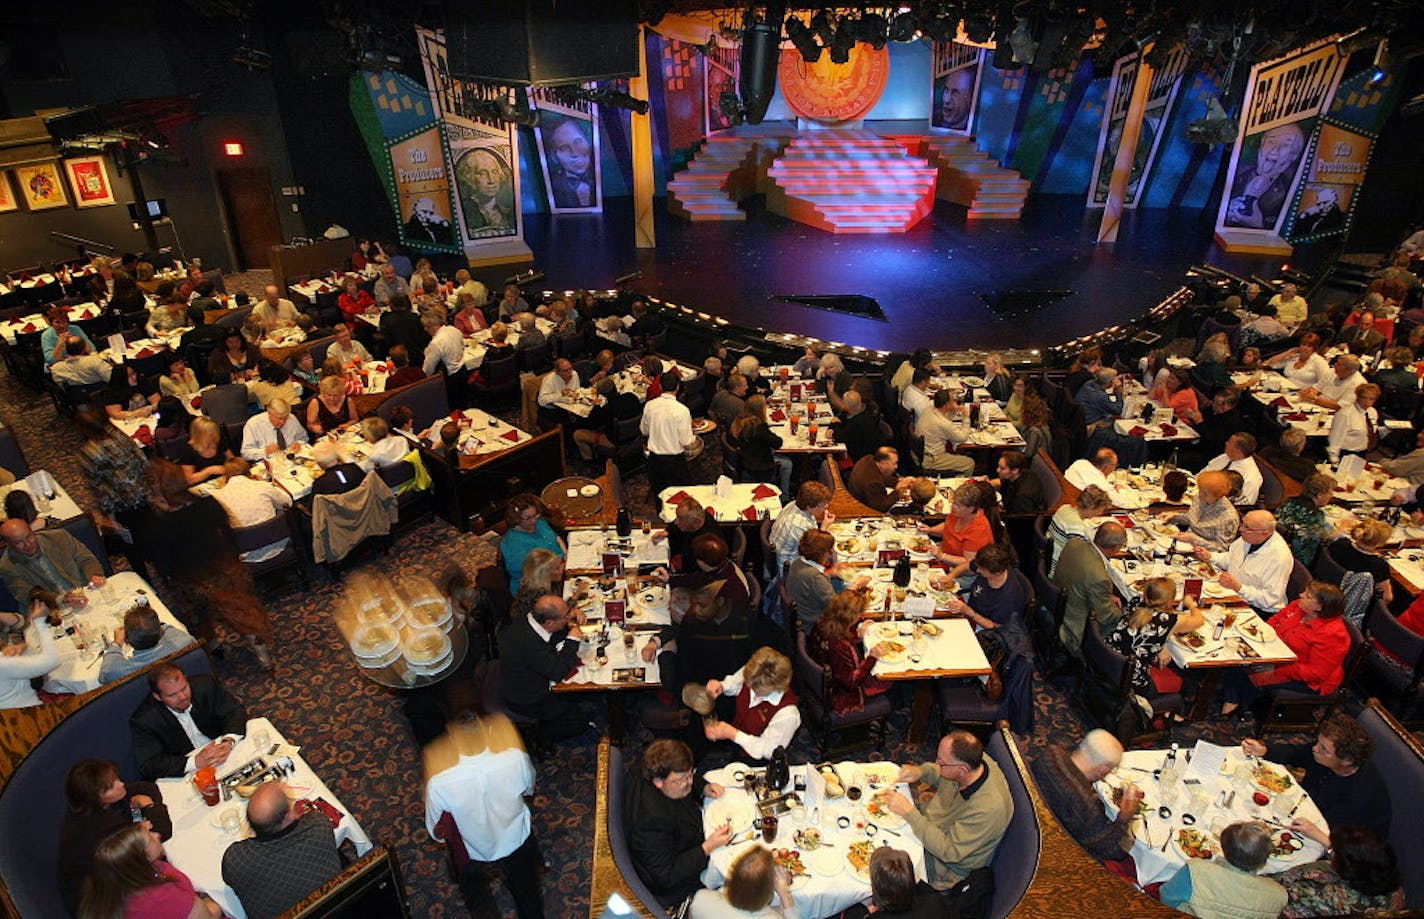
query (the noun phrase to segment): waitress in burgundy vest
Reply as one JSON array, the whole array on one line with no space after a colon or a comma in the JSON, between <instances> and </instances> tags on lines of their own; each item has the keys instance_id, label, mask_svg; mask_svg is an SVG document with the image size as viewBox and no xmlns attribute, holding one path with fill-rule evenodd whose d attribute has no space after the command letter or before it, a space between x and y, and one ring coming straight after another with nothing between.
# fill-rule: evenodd
<instances>
[{"instance_id":1,"label":"waitress in burgundy vest","mask_svg":"<svg viewBox=\"0 0 1424 919\"><path fill-rule=\"evenodd\" d=\"M776 747L789 747L801 720L796 697L790 690L792 667L787 657L768 647L758 649L741 669L721 680L710 680L705 688L713 698L724 695L735 696L735 714L731 722L715 722L704 727L708 741L733 741L752 760L769 760Z\"/></svg>"}]
</instances>

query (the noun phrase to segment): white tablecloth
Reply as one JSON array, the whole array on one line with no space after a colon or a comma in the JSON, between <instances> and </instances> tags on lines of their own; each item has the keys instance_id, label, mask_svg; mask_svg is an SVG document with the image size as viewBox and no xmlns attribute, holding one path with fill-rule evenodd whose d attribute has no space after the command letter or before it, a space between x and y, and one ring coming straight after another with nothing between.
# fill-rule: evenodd
<instances>
[{"instance_id":1,"label":"white tablecloth","mask_svg":"<svg viewBox=\"0 0 1424 919\"><path fill-rule=\"evenodd\" d=\"M66 521L79 516L83 513L77 504L51 475L43 470L37 470L25 478L18 480L10 486L0 486L0 506L8 492L15 490L27 492L34 498L44 489L40 486L41 478L46 479L54 494L47 512L42 511L42 515L56 521ZM5 516L0 511L0 520Z\"/></svg>"},{"instance_id":2,"label":"white tablecloth","mask_svg":"<svg viewBox=\"0 0 1424 919\"><path fill-rule=\"evenodd\" d=\"M196 889L210 895L231 919L246 919L246 912L233 890L223 881L221 867L223 854L231 843L252 835L245 818L245 801L235 798L212 807L205 804L189 778L160 780L159 784L173 825L173 836L164 846L170 863L188 876ZM372 843L357 821L293 748L278 750L278 756L290 756L297 769L286 783L301 799L323 798L344 815L335 832L337 845L349 838L360 855L370 851ZM241 766L257 755L252 735L266 728L273 743L285 743L285 739L265 717L248 721L247 736L234 747L218 776ZM227 808L236 808L243 816L242 828L238 836L229 836L216 823Z\"/></svg>"},{"instance_id":3,"label":"white tablecloth","mask_svg":"<svg viewBox=\"0 0 1424 919\"><path fill-rule=\"evenodd\" d=\"M602 552L607 551L607 542L618 538L613 530L605 532L600 529L581 529L569 531L567 540L568 550L565 561L566 568L573 571L602 569ZM625 565L630 568L645 564L667 565L669 561L668 543L666 539L653 539L663 530L655 531L646 537L636 526L631 535L632 551L624 556Z\"/></svg>"},{"instance_id":4,"label":"white tablecloth","mask_svg":"<svg viewBox=\"0 0 1424 919\"><path fill-rule=\"evenodd\" d=\"M490 338L489 329L482 329L466 339L466 346L464 368L470 370L478 369L482 364L487 352L485 344ZM517 347L520 336L517 323L507 322L508 331L506 342L512 347ZM548 320L541 317L535 319L535 327L547 337L553 329L553 324Z\"/></svg>"},{"instance_id":5,"label":"white tablecloth","mask_svg":"<svg viewBox=\"0 0 1424 919\"><path fill-rule=\"evenodd\" d=\"M500 452L525 443L533 439L532 435L494 417L480 409L471 408L457 414L462 429L459 443L461 451L467 455L483 455ZM446 421L438 419L431 426L428 439L432 447L440 443L439 432Z\"/></svg>"},{"instance_id":6,"label":"white tablecloth","mask_svg":"<svg viewBox=\"0 0 1424 919\"><path fill-rule=\"evenodd\" d=\"M1238 785L1233 772L1246 762L1238 747L1228 749L1223 773L1206 776L1187 770L1183 763L1185 751L1179 754L1179 766L1185 774L1176 784L1179 796L1170 806L1170 816L1164 819L1157 810L1165 804L1160 780L1151 774L1165 762L1167 750L1126 751L1118 769L1096 785L1111 818L1117 811L1111 800L1110 787L1132 783L1144 792L1147 804L1146 817L1134 822L1134 838L1130 853L1137 867L1138 883L1145 885L1169 879L1185 864L1185 857L1169 839L1183 827L1182 815L1191 812L1193 794L1204 794L1210 803L1203 814L1195 814L1195 829L1218 838L1220 829L1235 822L1263 819L1287 825L1290 820L1276 814L1269 804L1265 809L1253 803L1254 784ZM1305 847L1289 856L1270 859L1263 873L1273 874L1323 857L1323 846L1302 836ZM1311 820L1328 833L1328 824L1305 792L1295 782L1283 795L1293 803L1299 801L1296 817ZM1231 808L1220 807L1221 795L1228 790L1236 790ZM1266 827L1277 839L1282 830L1278 825ZM1200 781L1195 790L1184 783L1188 778ZM1285 773L1285 767L1273 765L1275 771Z\"/></svg>"},{"instance_id":7,"label":"white tablecloth","mask_svg":"<svg viewBox=\"0 0 1424 919\"><path fill-rule=\"evenodd\" d=\"M98 677L102 662L103 641L113 636L114 631L123 625L123 615L133 606L140 595L145 596L161 621L181 631L187 631L157 596L152 587L139 575L127 571L117 573L107 580L105 587L98 590L88 589L89 604L80 610L64 612L65 624L55 642L61 658L60 664L45 677L44 687L47 691L82 693L97 689L100 685ZM86 648L81 652L73 638L62 630L71 624L82 624L89 638Z\"/></svg>"},{"instance_id":8,"label":"white tablecloth","mask_svg":"<svg viewBox=\"0 0 1424 919\"><path fill-rule=\"evenodd\" d=\"M906 646L904 657L893 661L881 660L876 663L872 674L885 679L914 679L923 674L929 676L947 672L959 675L988 675L990 667L968 619L936 619L931 625L941 631L937 636L923 635L918 639L902 633L904 622L881 622L870 625L864 633L863 642L867 652L880 641L892 640Z\"/></svg>"},{"instance_id":9,"label":"white tablecloth","mask_svg":"<svg viewBox=\"0 0 1424 919\"><path fill-rule=\"evenodd\" d=\"M870 803L872 791L863 770L873 770L892 781L899 767L891 763L861 764L845 762L834 765L841 778L851 784L859 784L865 793L858 804L843 797L828 801L819 816L808 809L804 824L798 824L789 813L782 815L771 848L797 848L810 875L794 879L792 893L803 919L817 919L834 915L870 897L869 876L856 874L845 859L851 844L867 839L905 851L911 858L917 879L926 879L923 846L908 825L893 815L870 817L863 808ZM706 779L726 787L722 799L703 801L704 831L711 834L724 807L752 807L751 799L734 776L750 767L736 762L706 774ZM714 850L701 879L707 888L722 888L733 861L753 843L743 841ZM812 852L801 850L794 841L795 831L802 826L819 826L826 845ZM838 861L841 870L828 877L814 870L818 859L826 857L828 866ZM734 826L734 840L746 839L748 827ZM793 777L805 775L806 766L792 766ZM848 817L849 827L840 828L837 818ZM908 787L900 785L893 788L911 797ZM866 824L877 827L874 835L868 835ZM757 844L761 844L761 833L756 833Z\"/></svg>"},{"instance_id":10,"label":"white tablecloth","mask_svg":"<svg viewBox=\"0 0 1424 919\"><path fill-rule=\"evenodd\" d=\"M672 500L675 495L684 494L697 500L718 523L738 523L755 522L744 516L744 509L751 508L755 509L757 521L765 513L775 518L782 506L780 489L774 485L759 483L738 483L731 485L727 498L719 497L714 485L697 485L675 486L664 489L659 496L662 502L661 518L666 522L671 522L676 516L676 502ZM774 493L760 499L754 496L759 488Z\"/></svg>"}]
</instances>

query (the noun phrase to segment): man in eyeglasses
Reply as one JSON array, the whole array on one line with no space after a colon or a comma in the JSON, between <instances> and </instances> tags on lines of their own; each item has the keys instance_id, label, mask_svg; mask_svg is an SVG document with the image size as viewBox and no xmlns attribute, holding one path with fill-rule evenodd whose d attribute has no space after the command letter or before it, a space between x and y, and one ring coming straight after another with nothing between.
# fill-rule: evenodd
<instances>
[{"instance_id":1,"label":"man in eyeglasses","mask_svg":"<svg viewBox=\"0 0 1424 919\"><path fill-rule=\"evenodd\" d=\"M939 742L935 762L902 766L896 782L923 783L936 790L934 796L920 808L898 791L886 793L885 802L891 812L904 818L924 847L928 882L948 898L962 903L981 888L990 863L1011 819L1014 809L1009 787L997 764L984 755L983 745L969 731L953 730Z\"/></svg>"}]
</instances>

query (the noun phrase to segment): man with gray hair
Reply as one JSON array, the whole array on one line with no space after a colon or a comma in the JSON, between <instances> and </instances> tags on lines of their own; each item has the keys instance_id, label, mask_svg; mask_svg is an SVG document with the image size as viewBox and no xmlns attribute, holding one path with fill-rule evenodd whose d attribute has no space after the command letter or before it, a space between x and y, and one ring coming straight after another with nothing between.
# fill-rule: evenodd
<instances>
[{"instance_id":1,"label":"man with gray hair","mask_svg":"<svg viewBox=\"0 0 1424 919\"><path fill-rule=\"evenodd\" d=\"M161 621L152 607L145 602L131 607L123 616L123 626L115 630L112 641L106 644L99 674L100 684L112 682L143 668L157 660L194 643L195 639L187 632ZM123 649L126 644L131 650L131 655L126 656Z\"/></svg>"},{"instance_id":2,"label":"man with gray hair","mask_svg":"<svg viewBox=\"0 0 1424 919\"><path fill-rule=\"evenodd\" d=\"M1278 915L1287 905L1288 893L1280 883L1257 875L1266 864L1272 849L1271 834L1262 823L1254 822L1239 822L1226 827L1221 834L1221 851L1225 861L1188 858L1186 864L1161 887L1161 899L1164 904L1196 916L1230 916L1239 919L1269 919Z\"/></svg>"},{"instance_id":3,"label":"man with gray hair","mask_svg":"<svg viewBox=\"0 0 1424 919\"><path fill-rule=\"evenodd\" d=\"M579 664L579 646L584 637L567 602L555 594L547 594L536 600L530 613L506 625L499 635L500 660L499 683L503 702L512 714L536 719L545 740L557 740L578 736L589 724L577 716L567 696L553 693L551 687L574 672Z\"/></svg>"},{"instance_id":4,"label":"man with gray hair","mask_svg":"<svg viewBox=\"0 0 1424 919\"><path fill-rule=\"evenodd\" d=\"M243 427L241 456L251 462L258 462L278 452L308 441L307 432L291 413L290 404L286 399L278 397L269 400L266 411L250 417Z\"/></svg>"},{"instance_id":5,"label":"man with gray hair","mask_svg":"<svg viewBox=\"0 0 1424 919\"><path fill-rule=\"evenodd\" d=\"M1079 389L1077 400L1083 409L1085 422L1091 431L1105 424L1109 424L1123 413L1122 383L1116 370L1109 367L1100 367L1086 383Z\"/></svg>"},{"instance_id":6,"label":"man with gray hair","mask_svg":"<svg viewBox=\"0 0 1424 919\"><path fill-rule=\"evenodd\" d=\"M1115 736L1103 729L1094 729L1071 751L1063 745L1050 745L1030 765L1043 799L1072 837L1093 857L1101 861L1118 860L1127 857L1131 844L1130 827L1143 797L1141 790L1129 783L1124 784L1116 818L1109 819L1103 802L1094 789L1094 783L1103 779L1116 768L1122 759L1123 747Z\"/></svg>"},{"instance_id":7,"label":"man with gray hair","mask_svg":"<svg viewBox=\"0 0 1424 919\"><path fill-rule=\"evenodd\" d=\"M1346 354L1337 358L1333 366L1333 375L1322 381L1315 387L1310 387L1300 390L1300 397L1318 406L1332 410L1337 410L1343 405L1354 401L1354 397L1357 387L1369 382L1360 371L1362 364L1360 358L1353 354Z\"/></svg>"},{"instance_id":8,"label":"man with gray hair","mask_svg":"<svg viewBox=\"0 0 1424 919\"><path fill-rule=\"evenodd\" d=\"M1236 592L1252 607L1265 616L1274 614L1287 605L1287 586L1295 563L1289 544L1276 530L1276 518L1270 511L1256 510L1246 514L1242 519L1239 535L1224 552L1211 553L1204 547L1198 547L1193 551L1199 560L1208 561L1223 571L1218 580L1222 587Z\"/></svg>"},{"instance_id":9,"label":"man with gray hair","mask_svg":"<svg viewBox=\"0 0 1424 919\"><path fill-rule=\"evenodd\" d=\"M521 312L514 317L514 321L518 324L519 339L516 345L516 350L523 351L542 346L547 340L545 334L537 327L536 316L530 312Z\"/></svg>"},{"instance_id":10,"label":"man with gray hair","mask_svg":"<svg viewBox=\"0 0 1424 919\"><path fill-rule=\"evenodd\" d=\"M1059 638L1066 651L1075 658L1081 657L1082 637L1090 616L1104 633L1123 616L1122 606L1113 593L1113 586L1107 570L1108 560L1122 555L1127 541L1127 533L1122 523L1110 519L1098 526L1091 543L1080 537L1070 538L1065 545L1051 579L1066 593L1064 618L1059 631Z\"/></svg>"},{"instance_id":11,"label":"man with gray hair","mask_svg":"<svg viewBox=\"0 0 1424 919\"><path fill-rule=\"evenodd\" d=\"M1235 499L1236 504L1252 508L1257 502L1263 481L1263 477L1254 457L1257 446L1256 437L1244 431L1238 431L1227 438L1223 452L1208 462L1202 471L1236 471L1243 477L1240 493Z\"/></svg>"},{"instance_id":12,"label":"man with gray hair","mask_svg":"<svg viewBox=\"0 0 1424 919\"><path fill-rule=\"evenodd\" d=\"M708 410L708 417L726 430L736 418L743 413L748 392L748 382L746 376L735 370L728 378L725 387L718 389L712 398Z\"/></svg>"}]
</instances>

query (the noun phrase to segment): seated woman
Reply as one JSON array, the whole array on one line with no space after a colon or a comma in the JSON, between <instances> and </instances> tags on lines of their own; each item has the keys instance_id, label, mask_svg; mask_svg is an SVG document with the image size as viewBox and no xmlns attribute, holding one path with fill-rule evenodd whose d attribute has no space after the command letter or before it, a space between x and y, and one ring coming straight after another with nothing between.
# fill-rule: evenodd
<instances>
[{"instance_id":1,"label":"seated woman","mask_svg":"<svg viewBox=\"0 0 1424 919\"><path fill-rule=\"evenodd\" d=\"M1379 554L1380 550L1389 540L1393 531L1391 526L1378 519L1363 519L1348 530L1348 535L1329 543L1326 548L1337 563L1348 571L1368 573L1374 579L1375 595L1383 599L1388 605L1393 599L1389 562Z\"/></svg>"},{"instance_id":2,"label":"seated woman","mask_svg":"<svg viewBox=\"0 0 1424 919\"><path fill-rule=\"evenodd\" d=\"M1330 503L1337 485L1336 478L1324 473L1309 475L1302 483L1302 492L1288 499L1276 508L1277 530L1290 545L1293 556L1308 567L1313 565L1321 545L1326 541L1340 534L1324 515L1323 508Z\"/></svg>"},{"instance_id":3,"label":"seated woman","mask_svg":"<svg viewBox=\"0 0 1424 919\"><path fill-rule=\"evenodd\" d=\"M1023 413L1024 401L1029 391L1029 384L1027 378L1020 374L1014 376L1009 396L1003 407L1005 415L1016 428L1021 428L1023 423Z\"/></svg>"},{"instance_id":4,"label":"seated woman","mask_svg":"<svg viewBox=\"0 0 1424 919\"><path fill-rule=\"evenodd\" d=\"M866 919L873 914L878 919L950 919L951 914L942 895L926 882L916 880L913 862L907 852L888 845L874 849L868 867L871 889L870 898L863 903L854 905L845 911L842 919Z\"/></svg>"},{"instance_id":5,"label":"seated woman","mask_svg":"<svg viewBox=\"0 0 1424 919\"><path fill-rule=\"evenodd\" d=\"M472 293L459 293L457 297L456 305L457 309L453 318L453 323L463 336L468 337L481 330L488 328L488 323L481 308L477 303Z\"/></svg>"},{"instance_id":6,"label":"seated woman","mask_svg":"<svg viewBox=\"0 0 1424 919\"><path fill-rule=\"evenodd\" d=\"M1204 623L1204 616L1191 596L1183 596L1184 612L1176 613L1177 591L1175 581L1165 577L1155 577L1147 580L1143 587L1140 602L1123 617L1105 637L1106 644L1131 661L1133 692L1149 699L1159 694L1180 691L1182 683L1181 676L1171 669L1171 657L1166 645L1169 635L1192 632Z\"/></svg>"},{"instance_id":7,"label":"seated woman","mask_svg":"<svg viewBox=\"0 0 1424 919\"><path fill-rule=\"evenodd\" d=\"M1002 405L1006 403L1012 395L1014 378L1005 365L1003 357L1000 353L992 352L985 357L983 364L985 387L996 402Z\"/></svg>"},{"instance_id":8,"label":"seated woman","mask_svg":"<svg viewBox=\"0 0 1424 919\"><path fill-rule=\"evenodd\" d=\"M213 496L227 513L231 526L236 529L264 524L292 506L292 499L285 490L274 484L251 477L251 465L241 457L228 458L222 467L224 479L220 488L213 492ZM276 556L290 543L289 537L265 546L242 553L240 557L245 562L260 562Z\"/></svg>"},{"instance_id":9,"label":"seated woman","mask_svg":"<svg viewBox=\"0 0 1424 919\"><path fill-rule=\"evenodd\" d=\"M1022 421L1018 426L1025 442L1022 451L1030 460L1041 451L1047 456L1052 447L1052 434L1049 425L1051 414L1046 402L1035 392L1029 390L1024 395L1024 404Z\"/></svg>"},{"instance_id":10,"label":"seated woman","mask_svg":"<svg viewBox=\"0 0 1424 919\"><path fill-rule=\"evenodd\" d=\"M412 449L410 442L398 434L392 432L388 422L379 416L375 415L362 420L360 424L361 433L366 445L365 450L366 456L358 463L364 471L391 466L403 461Z\"/></svg>"},{"instance_id":11,"label":"seated woman","mask_svg":"<svg viewBox=\"0 0 1424 919\"><path fill-rule=\"evenodd\" d=\"M212 419L205 417L196 417L190 424L188 441L179 447L171 459L180 466L187 482L190 486L224 474L224 463L233 457L232 451L220 445L222 428Z\"/></svg>"},{"instance_id":12,"label":"seated woman","mask_svg":"<svg viewBox=\"0 0 1424 919\"><path fill-rule=\"evenodd\" d=\"M72 912L78 908L82 883L90 871L96 846L105 837L132 824L135 810L164 841L172 835L171 821L160 788L154 783L146 781L123 782L117 764L104 759L83 759L70 768L65 781L65 795L68 805L60 827L57 873L61 895Z\"/></svg>"},{"instance_id":13,"label":"seated woman","mask_svg":"<svg viewBox=\"0 0 1424 919\"><path fill-rule=\"evenodd\" d=\"M304 348L296 354L292 361L291 377L301 385L303 398L315 396L319 390L319 374L315 364L314 356L310 350Z\"/></svg>"},{"instance_id":14,"label":"seated woman","mask_svg":"<svg viewBox=\"0 0 1424 919\"><path fill-rule=\"evenodd\" d=\"M1030 647L1027 617L1032 588L1027 578L1013 566L1009 551L1001 545L990 544L977 553L974 564L979 573L962 598L956 597L949 601L951 611L969 618L982 639L986 636L997 643L1003 654L1008 655L1028 651Z\"/></svg>"},{"instance_id":15,"label":"seated woman","mask_svg":"<svg viewBox=\"0 0 1424 919\"><path fill-rule=\"evenodd\" d=\"M791 890L791 878L787 871L775 864L771 851L755 843L732 862L724 887L719 890L700 889L693 897L688 914L691 919L799 919L800 913ZM771 905L773 892L777 897L780 906L774 909Z\"/></svg>"},{"instance_id":16,"label":"seated woman","mask_svg":"<svg viewBox=\"0 0 1424 919\"><path fill-rule=\"evenodd\" d=\"M1232 487L1225 472L1209 470L1197 475L1198 495L1184 513L1166 513L1163 518L1180 529L1186 527L1177 539L1190 545L1206 547L1210 552L1224 552L1237 537L1241 516L1228 498Z\"/></svg>"},{"instance_id":17,"label":"seated woman","mask_svg":"<svg viewBox=\"0 0 1424 919\"><path fill-rule=\"evenodd\" d=\"M1161 901L1169 906L1197 916L1231 915L1240 919L1273 919L1287 903L1285 888L1273 880L1256 876L1268 861L1272 846L1271 835L1262 823L1238 822L1226 827L1221 833L1221 859L1213 861L1191 859L1161 887Z\"/></svg>"},{"instance_id":18,"label":"seated woman","mask_svg":"<svg viewBox=\"0 0 1424 919\"><path fill-rule=\"evenodd\" d=\"M1297 346L1264 360L1264 366L1276 369L1284 376L1301 387L1317 386L1330 380L1333 376L1329 363L1318 352L1322 339L1317 333L1309 332L1302 336Z\"/></svg>"},{"instance_id":19,"label":"seated woman","mask_svg":"<svg viewBox=\"0 0 1424 919\"><path fill-rule=\"evenodd\" d=\"M1282 689L1324 695L1335 693L1344 678L1344 661L1352 641L1341 617L1344 611L1344 595L1337 586L1321 581L1312 581L1301 596L1271 617L1270 624L1278 636L1297 656L1296 662L1266 667L1262 669L1228 668L1221 692L1223 716L1230 715L1239 708L1251 705L1263 696Z\"/></svg>"},{"instance_id":20,"label":"seated woman","mask_svg":"<svg viewBox=\"0 0 1424 919\"><path fill-rule=\"evenodd\" d=\"M1077 536L1091 541L1101 517L1105 516L1112 508L1112 501L1106 492L1095 484L1080 491L1074 502L1061 504L1051 517L1047 531L1052 543L1050 574L1055 570L1063 549L1069 538Z\"/></svg>"},{"instance_id":21,"label":"seated woman","mask_svg":"<svg viewBox=\"0 0 1424 919\"><path fill-rule=\"evenodd\" d=\"M243 380L250 371L255 371L262 357L256 345L248 344L240 329L229 329L223 338L221 347L213 351L209 358L209 377L213 383L219 385Z\"/></svg>"},{"instance_id":22,"label":"seated woman","mask_svg":"<svg viewBox=\"0 0 1424 919\"><path fill-rule=\"evenodd\" d=\"M83 884L78 915L82 917L144 917L148 919L223 919L223 910L205 894L197 893L190 879L166 860L161 838L144 822L131 824L103 838L95 848L92 871Z\"/></svg>"},{"instance_id":23,"label":"seated woman","mask_svg":"<svg viewBox=\"0 0 1424 919\"><path fill-rule=\"evenodd\" d=\"M336 431L356 422L358 418L354 403L347 395L345 378L336 376L327 376L320 381L318 396L310 401L307 412L307 427L313 438Z\"/></svg>"},{"instance_id":24,"label":"seated woman","mask_svg":"<svg viewBox=\"0 0 1424 919\"><path fill-rule=\"evenodd\" d=\"M514 596L509 613L511 620L518 621L531 613L537 600L546 594L554 593L562 596L562 584L565 574L564 557L546 549L534 548L525 557L518 589ZM579 607L572 607L571 612L580 626L586 624L586 618Z\"/></svg>"},{"instance_id":25,"label":"seated woman","mask_svg":"<svg viewBox=\"0 0 1424 919\"><path fill-rule=\"evenodd\" d=\"M1208 339L1197 356L1196 363L1190 374L1193 385L1208 394L1214 394L1218 388L1229 387L1233 383L1225 365L1231 354L1230 345L1222 341Z\"/></svg>"},{"instance_id":26,"label":"seated woman","mask_svg":"<svg viewBox=\"0 0 1424 919\"><path fill-rule=\"evenodd\" d=\"M338 298L337 303L339 310L347 323L353 326L363 314L378 310L372 294L362 289L357 278L349 275L343 282L343 291Z\"/></svg>"},{"instance_id":27,"label":"seated woman","mask_svg":"<svg viewBox=\"0 0 1424 919\"><path fill-rule=\"evenodd\" d=\"M33 532L44 529L47 523L47 518L40 515L33 499L29 493L22 489L13 489L6 494L3 505L4 518L24 520Z\"/></svg>"},{"instance_id":28,"label":"seated woman","mask_svg":"<svg viewBox=\"0 0 1424 919\"><path fill-rule=\"evenodd\" d=\"M182 329L191 325L187 315L186 301L176 297L164 303L152 314L146 328L155 337Z\"/></svg>"},{"instance_id":29,"label":"seated woman","mask_svg":"<svg viewBox=\"0 0 1424 919\"><path fill-rule=\"evenodd\" d=\"M507 531L501 540L499 549L510 583L509 587L511 594L518 592L525 560L529 552L536 548L546 549L562 557L567 554L567 546L555 532L548 520L548 509L536 495L524 493L510 499L506 511Z\"/></svg>"},{"instance_id":30,"label":"seated woman","mask_svg":"<svg viewBox=\"0 0 1424 919\"><path fill-rule=\"evenodd\" d=\"M945 566L949 578L957 578L968 572L969 567L978 551L996 542L995 525L997 518L997 495L988 483L971 481L963 484L955 491L948 515L942 524L931 527L920 525L917 530L942 539L938 550L931 550L937 560Z\"/></svg>"},{"instance_id":31,"label":"seated woman","mask_svg":"<svg viewBox=\"0 0 1424 919\"><path fill-rule=\"evenodd\" d=\"M101 392L101 400L109 417L115 419L125 419L150 416L160 397L156 383L152 379L138 377L131 362L114 368L107 387Z\"/></svg>"},{"instance_id":32,"label":"seated woman","mask_svg":"<svg viewBox=\"0 0 1424 919\"><path fill-rule=\"evenodd\" d=\"M289 403L296 402L300 397L299 388L292 385L289 372L283 365L265 358L258 365L258 380L247 383L250 399L264 410L273 399L281 399Z\"/></svg>"},{"instance_id":33,"label":"seated woman","mask_svg":"<svg viewBox=\"0 0 1424 919\"><path fill-rule=\"evenodd\" d=\"M197 394L201 387L194 372L188 367L181 353L173 350L170 355L167 373L159 377L159 388L162 395L170 395L185 399Z\"/></svg>"},{"instance_id":34,"label":"seated woman","mask_svg":"<svg viewBox=\"0 0 1424 919\"><path fill-rule=\"evenodd\" d=\"M31 683L33 679L44 676L61 664L60 654L49 625L34 621L45 617L49 610L43 601L37 599L31 602L28 613L0 610L0 624L11 631L10 635L0 637L0 680L0 709L22 708L41 705L41 701ZM17 640L23 631L25 640ZM37 647L38 651L30 651L31 646Z\"/></svg>"},{"instance_id":35,"label":"seated woman","mask_svg":"<svg viewBox=\"0 0 1424 919\"><path fill-rule=\"evenodd\" d=\"M1152 393L1153 400L1172 409L1176 417L1180 420L1200 417L1198 400L1187 371L1179 368L1172 371L1165 376L1162 385Z\"/></svg>"},{"instance_id":36,"label":"seated woman","mask_svg":"<svg viewBox=\"0 0 1424 919\"><path fill-rule=\"evenodd\" d=\"M792 667L789 658L769 647L760 647L742 668L722 678L708 681L705 689L713 699L726 695L735 697L735 713L731 721L721 721L704 725L704 734L708 741L729 741L741 748L742 754L754 761L767 761L778 747L789 747L801 722L796 696L791 690Z\"/></svg>"},{"instance_id":37,"label":"seated woman","mask_svg":"<svg viewBox=\"0 0 1424 919\"><path fill-rule=\"evenodd\" d=\"M862 636L869 622L862 620L868 605L867 595L859 591L844 591L833 597L813 627L807 646L810 657L830 669L832 687L829 707L836 715L862 710L868 698L882 694L889 690L889 684L872 675L873 666L889 651L886 641L878 643L867 653L862 653Z\"/></svg>"},{"instance_id":38,"label":"seated woman","mask_svg":"<svg viewBox=\"0 0 1424 919\"><path fill-rule=\"evenodd\" d=\"M1320 916L1362 915L1379 911L1402 910L1405 904L1397 859L1389 843L1371 829L1347 826L1332 829L1326 860L1296 866L1274 877L1286 890L1289 902L1279 915L1284 919L1303 919Z\"/></svg>"}]
</instances>

